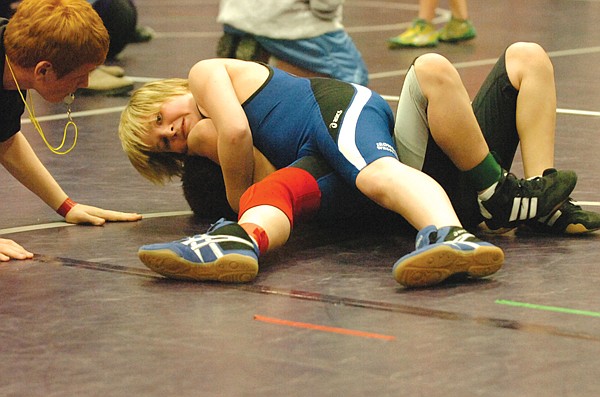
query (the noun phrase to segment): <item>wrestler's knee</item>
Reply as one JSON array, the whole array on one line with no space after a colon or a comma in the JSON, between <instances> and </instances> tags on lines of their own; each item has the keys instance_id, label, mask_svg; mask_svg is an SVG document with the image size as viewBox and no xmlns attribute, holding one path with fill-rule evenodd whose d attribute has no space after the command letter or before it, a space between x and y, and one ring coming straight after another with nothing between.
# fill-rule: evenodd
<instances>
[{"instance_id":1,"label":"wrestler's knee","mask_svg":"<svg viewBox=\"0 0 600 397\"><path fill-rule=\"evenodd\" d=\"M458 86L462 84L458 72L449 60L441 55L433 53L429 53L420 56L415 60L414 65L417 78L425 94L433 89L440 89L447 87Z\"/></svg>"},{"instance_id":2,"label":"wrestler's knee","mask_svg":"<svg viewBox=\"0 0 600 397\"><path fill-rule=\"evenodd\" d=\"M521 79L529 73L541 74L550 76L554 74L553 65L545 50L539 44L530 42L517 42L509 46L506 51L506 65L507 71L512 81L512 76L519 76Z\"/></svg>"},{"instance_id":3,"label":"wrestler's knee","mask_svg":"<svg viewBox=\"0 0 600 397\"><path fill-rule=\"evenodd\" d=\"M393 191L390 187L396 183L399 173L399 168L403 166L399 161L392 157L383 157L371 163L361 170L358 175L356 181L357 188L366 196L370 199L383 206L388 208L394 200Z\"/></svg>"}]
</instances>

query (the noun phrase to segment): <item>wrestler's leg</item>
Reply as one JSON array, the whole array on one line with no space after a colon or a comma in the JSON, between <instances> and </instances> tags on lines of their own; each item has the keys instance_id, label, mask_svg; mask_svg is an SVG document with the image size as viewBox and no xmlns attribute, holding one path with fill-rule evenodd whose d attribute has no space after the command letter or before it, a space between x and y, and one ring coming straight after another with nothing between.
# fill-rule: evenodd
<instances>
[{"instance_id":1,"label":"wrestler's leg","mask_svg":"<svg viewBox=\"0 0 600 397\"><path fill-rule=\"evenodd\" d=\"M301 168L289 167L276 171L251 187L241 196L239 223L222 219L213 224L206 233L193 236L169 243L153 244L141 247L138 254L144 264L158 273L171 278L195 280L211 280L227 282L248 282L255 278L259 269L258 260L259 256L284 244L290 235L294 220L304 216L309 217L320 207L320 191L315 176Z\"/></svg>"},{"instance_id":2,"label":"wrestler's leg","mask_svg":"<svg viewBox=\"0 0 600 397\"><path fill-rule=\"evenodd\" d=\"M412 226L419 230L429 225L434 225L438 227L452 225L457 226L461 225L443 188L433 179L420 171L403 164L393 157L383 157L370 164L361 170L356 179L356 185L361 192L381 206L402 215Z\"/></svg>"},{"instance_id":3,"label":"wrestler's leg","mask_svg":"<svg viewBox=\"0 0 600 397\"><path fill-rule=\"evenodd\" d=\"M416 73L423 95L427 98L428 104L427 111L429 127L433 138L458 168L463 171L470 170L479 164L489 154L489 149L472 109L470 99L457 71L447 59L437 54L426 54L416 59L414 65Z\"/></svg>"},{"instance_id":4,"label":"wrestler's leg","mask_svg":"<svg viewBox=\"0 0 600 397\"><path fill-rule=\"evenodd\" d=\"M525 176L527 178L542 175L543 171L554 166L555 129L556 121L556 95L553 66L548 56L540 45L533 43L515 43L506 49L506 71L513 86L518 92L516 108L516 127L519 135Z\"/></svg>"},{"instance_id":5,"label":"wrestler's leg","mask_svg":"<svg viewBox=\"0 0 600 397\"><path fill-rule=\"evenodd\" d=\"M524 172L526 177L532 177L543 175L544 171L554 167L555 134L556 116L556 93L553 67L550 59L542 47L534 43L516 43L508 47L505 54L506 62L506 71L511 84L518 93L515 109L515 123L520 141ZM569 200L554 211L535 221L527 222L524 229L538 233L565 234L584 234L600 229L600 213L585 210Z\"/></svg>"},{"instance_id":6,"label":"wrestler's leg","mask_svg":"<svg viewBox=\"0 0 600 397\"><path fill-rule=\"evenodd\" d=\"M477 191L480 210L490 228L502 232L517 226L525 221L547 215L563 203L575 186L576 176L571 172L554 172L546 176L541 180L520 180L503 170L491 153L471 106L467 93L456 70L446 58L436 54L428 54L418 58L414 65L418 85L427 103L427 114L430 133L434 142L465 176L474 191ZM507 144L507 148L500 148L505 151L515 150L508 142L500 141ZM491 109L492 115L499 110Z\"/></svg>"},{"instance_id":7,"label":"wrestler's leg","mask_svg":"<svg viewBox=\"0 0 600 397\"><path fill-rule=\"evenodd\" d=\"M422 172L401 163L393 157L383 157L369 164L360 171L356 180L356 184L360 191L377 203L403 216L418 230L415 251L403 256L394 264L392 273L396 281L407 287L421 287L437 284L454 274L464 273L474 277L483 277L491 275L500 269L504 260L504 255L501 249L489 243L480 240L462 227L447 196L441 186L430 177Z\"/></svg>"}]
</instances>

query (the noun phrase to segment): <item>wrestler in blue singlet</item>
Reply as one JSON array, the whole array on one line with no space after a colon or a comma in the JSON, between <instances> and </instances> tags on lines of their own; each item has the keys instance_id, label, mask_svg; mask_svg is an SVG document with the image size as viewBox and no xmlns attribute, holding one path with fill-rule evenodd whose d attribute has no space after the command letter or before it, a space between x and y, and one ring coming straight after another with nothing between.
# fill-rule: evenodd
<instances>
[{"instance_id":1,"label":"wrestler in blue singlet","mask_svg":"<svg viewBox=\"0 0 600 397\"><path fill-rule=\"evenodd\" d=\"M305 156L320 156L348 183L354 186L356 177L362 168L379 158L387 156L397 157L393 135L394 116L387 102L377 94L365 87L335 80L318 78L310 79L296 77L274 68L269 67L270 75L261 88L242 105L248 119L252 133L254 144L273 164L277 169L282 168ZM289 95L293 95L294 100L289 100Z\"/></svg>"},{"instance_id":2,"label":"wrestler in blue singlet","mask_svg":"<svg viewBox=\"0 0 600 397\"><path fill-rule=\"evenodd\" d=\"M391 156L397 158L393 133L393 114L389 106L381 96L364 87L326 78L298 78L280 70L266 66L270 71L269 76L262 86L247 100L242 104L252 132L254 146L258 148L277 169L288 167L300 168L310 173L317 181L321 195L320 206L315 218L322 221L338 221L344 219L397 219L398 224L405 223L402 217L381 207L361 193L356 187L355 180L360 170L366 165L381 157ZM208 206L214 206L210 200L200 200L200 204L191 206L204 214ZM188 176L183 190L193 192L194 184L201 183ZM224 187L219 200L226 201ZM196 202L198 194L190 193L190 197ZM384 211L386 218L379 216ZM290 94L294 100L290 101Z\"/></svg>"}]
</instances>

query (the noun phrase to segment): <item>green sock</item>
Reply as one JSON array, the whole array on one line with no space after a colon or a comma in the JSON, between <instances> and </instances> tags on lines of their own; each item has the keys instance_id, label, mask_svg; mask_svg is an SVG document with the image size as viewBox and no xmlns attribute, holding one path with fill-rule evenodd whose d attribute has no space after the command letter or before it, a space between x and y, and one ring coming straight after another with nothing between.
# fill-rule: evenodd
<instances>
[{"instance_id":1,"label":"green sock","mask_svg":"<svg viewBox=\"0 0 600 397\"><path fill-rule=\"evenodd\" d=\"M476 166L470 170L464 171L465 174L471 186L477 191L483 191L501 179L502 173L502 168L491 153L488 153L486 157Z\"/></svg>"}]
</instances>

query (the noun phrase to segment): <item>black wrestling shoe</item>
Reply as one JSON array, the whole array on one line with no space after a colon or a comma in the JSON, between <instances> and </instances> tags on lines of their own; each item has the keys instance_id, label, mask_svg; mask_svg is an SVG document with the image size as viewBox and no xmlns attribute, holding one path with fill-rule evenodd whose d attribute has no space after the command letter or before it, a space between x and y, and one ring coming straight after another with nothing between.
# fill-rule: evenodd
<instances>
[{"instance_id":1,"label":"black wrestling shoe","mask_svg":"<svg viewBox=\"0 0 600 397\"><path fill-rule=\"evenodd\" d=\"M546 169L542 176L531 179L517 179L514 174L505 172L498 184L493 195L489 199L484 201L478 200L481 213L486 219L485 223L492 233L504 233L530 220L536 220L549 214L556 210L566 201L576 185L577 177L573 171L558 171L554 169Z\"/></svg>"},{"instance_id":2,"label":"black wrestling shoe","mask_svg":"<svg viewBox=\"0 0 600 397\"><path fill-rule=\"evenodd\" d=\"M600 229L600 213L584 210L570 199L548 215L535 220L528 221L518 230L521 231L544 234L574 235L590 233Z\"/></svg>"}]
</instances>

